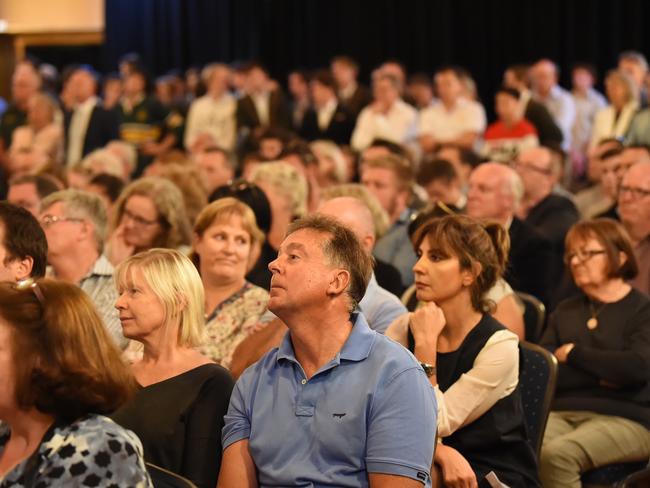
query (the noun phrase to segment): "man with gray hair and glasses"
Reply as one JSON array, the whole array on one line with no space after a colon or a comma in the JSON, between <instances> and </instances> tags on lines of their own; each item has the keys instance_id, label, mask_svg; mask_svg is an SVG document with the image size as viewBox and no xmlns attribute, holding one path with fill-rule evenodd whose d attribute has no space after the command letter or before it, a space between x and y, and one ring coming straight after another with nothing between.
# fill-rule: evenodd
<instances>
[{"instance_id":1,"label":"man with gray hair and glasses","mask_svg":"<svg viewBox=\"0 0 650 488\"><path fill-rule=\"evenodd\" d=\"M99 196L79 190L68 189L53 193L43 200L39 221L45 232L48 244L48 260L53 277L76 284L87 293L95 305L107 329L119 347L125 348L128 342L123 335L118 313L114 306L117 294L113 279L113 266L103 254L104 242L106 235L107 221L106 212Z\"/></svg>"},{"instance_id":2,"label":"man with gray hair and glasses","mask_svg":"<svg viewBox=\"0 0 650 488\"><path fill-rule=\"evenodd\" d=\"M629 168L623 177L619 190L618 199L618 211L621 221L628 232L634 245L634 250L640 273L629 283L646 294L650 293L650 162L644 161L635 164Z\"/></svg>"}]
</instances>

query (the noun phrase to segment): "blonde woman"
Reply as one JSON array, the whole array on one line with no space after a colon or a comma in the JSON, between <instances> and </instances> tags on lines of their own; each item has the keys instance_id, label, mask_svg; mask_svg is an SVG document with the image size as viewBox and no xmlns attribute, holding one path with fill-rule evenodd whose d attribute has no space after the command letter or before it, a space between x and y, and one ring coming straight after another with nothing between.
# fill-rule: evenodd
<instances>
[{"instance_id":1,"label":"blonde woman","mask_svg":"<svg viewBox=\"0 0 650 488\"><path fill-rule=\"evenodd\" d=\"M637 89L629 76L621 71L610 70L605 79L605 87L609 105L597 112L595 116L592 131L591 141L589 146L591 151L595 150L599 142L606 139L622 137L626 135L632 119L637 111L638 107L638 96Z\"/></svg>"},{"instance_id":2,"label":"blonde woman","mask_svg":"<svg viewBox=\"0 0 650 488\"><path fill-rule=\"evenodd\" d=\"M116 268L116 282L119 296L116 302L124 334L128 338L143 344L144 350L142 359L133 363L131 368L139 387L135 398L116 411L112 417L117 423L135 432L143 443L145 460L188 478L199 487L215 487L221 459L221 431L233 384L229 373L196 350L203 343L204 321L204 295L200 276L190 259L174 249L152 249L129 258Z\"/></svg>"},{"instance_id":3,"label":"blonde woman","mask_svg":"<svg viewBox=\"0 0 650 488\"><path fill-rule=\"evenodd\" d=\"M246 274L257 260L264 237L257 225L255 215L249 206L234 198L228 197L217 200L209 205L199 214L194 229L193 249L191 258L200 273L205 292L206 333L208 338L201 350L204 354L224 366L229 367L233 353L240 342L252 332L254 326L266 309L269 296L267 291L246 281Z\"/></svg>"},{"instance_id":4,"label":"blonde woman","mask_svg":"<svg viewBox=\"0 0 650 488\"><path fill-rule=\"evenodd\" d=\"M311 143L310 147L317 159L318 163L316 177L318 184L322 189L333 185L346 183L346 165L343 153L335 143L325 140L318 140Z\"/></svg>"},{"instance_id":5,"label":"blonde woman","mask_svg":"<svg viewBox=\"0 0 650 488\"><path fill-rule=\"evenodd\" d=\"M280 161L261 164L254 170L251 176L251 181L261 189L269 200L271 211L271 226L266 239L262 247L260 257L248 276L249 281L263 288L269 290L271 274L267 265L276 258L278 249L285 236L289 224L295 219L304 215L307 211L308 184L304 176L293 165Z\"/></svg>"},{"instance_id":6,"label":"blonde woman","mask_svg":"<svg viewBox=\"0 0 650 488\"><path fill-rule=\"evenodd\" d=\"M124 189L114 208L111 236L108 243L106 253L110 261L115 265L134 254L155 247L178 249L188 248L191 238L191 228L186 212L182 194L178 187L168 180L158 177L146 177L133 182Z\"/></svg>"}]
</instances>

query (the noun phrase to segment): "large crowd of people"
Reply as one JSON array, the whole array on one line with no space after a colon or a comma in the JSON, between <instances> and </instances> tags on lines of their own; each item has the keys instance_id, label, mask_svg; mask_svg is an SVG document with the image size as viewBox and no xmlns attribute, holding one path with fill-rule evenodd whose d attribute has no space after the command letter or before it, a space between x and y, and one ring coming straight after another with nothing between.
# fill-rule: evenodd
<instances>
[{"instance_id":1,"label":"large crowd of people","mask_svg":"<svg viewBox=\"0 0 650 488\"><path fill-rule=\"evenodd\" d=\"M309 72L297 69L277 81L260 62L216 63L152 78L136 53L123 56L117 73L102 75L86 64L56 70L28 57L15 65L9 101L0 117L0 352L0 486L152 486L151 472L160 469L187 478L198 487L315 486L359 487L486 486L577 488L583 472L613 463L650 460L650 122L648 62L641 52L625 51L605 77L603 96L593 66L577 62L571 69L571 88L559 86L559 68L550 58L506 67L493 99L495 119L491 121L470 72L460 66L440 66L433 74L410 73L395 59L377 66L366 86L352 57L336 56L328 66ZM523 409L521 341L541 343L559 362L558 382L541 450L538 454ZM523 296L541 301L548 314L542 332L526 326Z\"/></svg>"}]
</instances>

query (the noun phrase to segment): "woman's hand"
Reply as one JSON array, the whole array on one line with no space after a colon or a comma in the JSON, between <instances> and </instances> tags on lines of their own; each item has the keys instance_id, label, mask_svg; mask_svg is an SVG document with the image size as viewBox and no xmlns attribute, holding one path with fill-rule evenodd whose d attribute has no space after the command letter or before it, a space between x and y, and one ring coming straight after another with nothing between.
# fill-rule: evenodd
<instances>
[{"instance_id":1,"label":"woman's hand","mask_svg":"<svg viewBox=\"0 0 650 488\"><path fill-rule=\"evenodd\" d=\"M443 311L434 302L429 302L410 314L410 328L415 340L416 344L431 347L434 352L437 346L438 337L446 324L446 320Z\"/></svg>"},{"instance_id":2,"label":"woman's hand","mask_svg":"<svg viewBox=\"0 0 650 488\"><path fill-rule=\"evenodd\" d=\"M111 236L109 242L110 256L108 256L111 263L116 266L129 257L135 252L135 247L126 243L124 232L124 223L120 223Z\"/></svg>"},{"instance_id":3,"label":"woman's hand","mask_svg":"<svg viewBox=\"0 0 650 488\"><path fill-rule=\"evenodd\" d=\"M566 363L567 361L568 355L574 347L576 345L572 343L568 343L561 346L555 350L554 354L556 358L559 363Z\"/></svg>"},{"instance_id":4,"label":"woman's hand","mask_svg":"<svg viewBox=\"0 0 650 488\"><path fill-rule=\"evenodd\" d=\"M444 483L447 488L478 488L478 483L475 474L466 459L456 450L448 446L441 444L437 444L435 455L435 463L440 466Z\"/></svg>"}]
</instances>

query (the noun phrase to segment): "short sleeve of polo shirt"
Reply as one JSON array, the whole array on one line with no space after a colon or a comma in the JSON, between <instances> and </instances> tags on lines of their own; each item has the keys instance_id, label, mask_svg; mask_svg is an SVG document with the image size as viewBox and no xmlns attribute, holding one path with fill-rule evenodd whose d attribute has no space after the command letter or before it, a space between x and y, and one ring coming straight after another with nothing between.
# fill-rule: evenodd
<instances>
[{"instance_id":1,"label":"short sleeve of polo shirt","mask_svg":"<svg viewBox=\"0 0 650 488\"><path fill-rule=\"evenodd\" d=\"M433 459L436 429L436 414L437 410L434 390L423 371L416 366L398 373L378 388L373 399L368 426L366 464L368 473L381 473L402 476L414 479L426 484L429 478L431 464Z\"/></svg>"},{"instance_id":2,"label":"short sleeve of polo shirt","mask_svg":"<svg viewBox=\"0 0 650 488\"><path fill-rule=\"evenodd\" d=\"M225 425L222 430L222 449L224 450L230 445L240 440L249 438L251 429L250 417L246 407L245 400L242 391L243 387L242 382L247 378L243 375L236 384L231 396L228 412L224 418Z\"/></svg>"}]
</instances>

